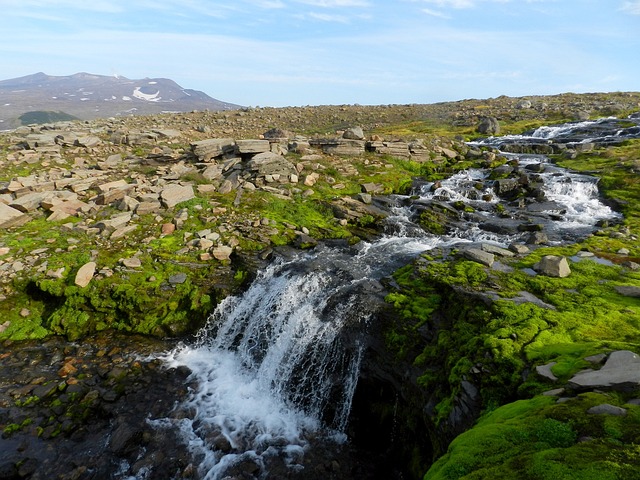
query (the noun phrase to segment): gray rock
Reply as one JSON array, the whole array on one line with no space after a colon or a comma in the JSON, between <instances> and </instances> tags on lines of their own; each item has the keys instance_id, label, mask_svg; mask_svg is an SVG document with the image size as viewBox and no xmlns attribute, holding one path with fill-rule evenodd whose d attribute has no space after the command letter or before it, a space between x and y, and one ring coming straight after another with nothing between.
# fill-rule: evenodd
<instances>
[{"instance_id":1,"label":"gray rock","mask_svg":"<svg viewBox=\"0 0 640 480\"><path fill-rule=\"evenodd\" d=\"M519 189L520 185L517 179L509 178L503 179L495 180L493 186L495 192L499 195L504 195L515 191Z\"/></svg>"},{"instance_id":2,"label":"gray rock","mask_svg":"<svg viewBox=\"0 0 640 480\"><path fill-rule=\"evenodd\" d=\"M495 135L499 134L500 130L500 126L498 120L494 117L483 117L480 121L479 125L477 127L477 132L482 134L489 135Z\"/></svg>"},{"instance_id":3,"label":"gray rock","mask_svg":"<svg viewBox=\"0 0 640 480\"><path fill-rule=\"evenodd\" d=\"M543 378L554 382L559 379L552 373L551 368L558 362L552 362L548 364L536 366L536 372L539 376Z\"/></svg>"},{"instance_id":4,"label":"gray rock","mask_svg":"<svg viewBox=\"0 0 640 480\"><path fill-rule=\"evenodd\" d=\"M611 389L621 391L632 391L640 388L640 357L633 352L624 350L612 352L603 367L599 370L594 371L590 370L579 373L569 380L569 384L579 389Z\"/></svg>"},{"instance_id":5,"label":"gray rock","mask_svg":"<svg viewBox=\"0 0 640 480\"><path fill-rule=\"evenodd\" d=\"M108 229L117 229L127 224L132 218L132 213L127 212L120 214L116 215L108 219L103 220L91 226L94 228L98 228L102 231Z\"/></svg>"},{"instance_id":6,"label":"gray rock","mask_svg":"<svg viewBox=\"0 0 640 480\"><path fill-rule=\"evenodd\" d=\"M542 395L547 396L558 396L562 395L565 391L565 389L563 388L556 388L558 389L554 389L547 391L543 392Z\"/></svg>"},{"instance_id":7,"label":"gray rock","mask_svg":"<svg viewBox=\"0 0 640 480\"><path fill-rule=\"evenodd\" d=\"M33 211L40 207L41 203L46 200L55 196L54 192L34 192L19 197L14 200L9 206L20 211L24 213L28 213Z\"/></svg>"},{"instance_id":8,"label":"gray rock","mask_svg":"<svg viewBox=\"0 0 640 480\"><path fill-rule=\"evenodd\" d=\"M128 258L121 260L122 265L128 268L139 268L143 265L140 259L136 257L130 257L132 258Z\"/></svg>"},{"instance_id":9,"label":"gray rock","mask_svg":"<svg viewBox=\"0 0 640 480\"><path fill-rule=\"evenodd\" d=\"M160 194L160 198L163 205L167 208L173 208L178 204L195 198L195 194L192 186L190 185L181 186L181 185L168 185Z\"/></svg>"},{"instance_id":10,"label":"gray rock","mask_svg":"<svg viewBox=\"0 0 640 480\"><path fill-rule=\"evenodd\" d=\"M22 225L28 221L31 218L23 212L19 210L4 204L0 202L0 228L8 228Z\"/></svg>"},{"instance_id":11,"label":"gray rock","mask_svg":"<svg viewBox=\"0 0 640 480\"><path fill-rule=\"evenodd\" d=\"M343 138L345 139L358 140L364 140L365 136L362 128L360 127L353 127L345 130L343 134Z\"/></svg>"},{"instance_id":12,"label":"gray rock","mask_svg":"<svg viewBox=\"0 0 640 480\"><path fill-rule=\"evenodd\" d=\"M182 272L173 275L168 278L168 282L173 285L186 283L187 278L187 274Z\"/></svg>"},{"instance_id":13,"label":"gray rock","mask_svg":"<svg viewBox=\"0 0 640 480\"><path fill-rule=\"evenodd\" d=\"M247 140L237 140L236 143L238 150L239 154L253 154L266 152L270 151L270 142L267 140L253 140L249 139Z\"/></svg>"},{"instance_id":14,"label":"gray rock","mask_svg":"<svg viewBox=\"0 0 640 480\"><path fill-rule=\"evenodd\" d=\"M541 231L537 231L531 233L527 240L527 244L534 245L548 244L549 240L547 234Z\"/></svg>"},{"instance_id":15,"label":"gray rock","mask_svg":"<svg viewBox=\"0 0 640 480\"><path fill-rule=\"evenodd\" d=\"M384 185L370 182L368 183L361 184L361 188L364 193L373 194L378 193L382 193L384 190Z\"/></svg>"},{"instance_id":16,"label":"gray rock","mask_svg":"<svg viewBox=\"0 0 640 480\"><path fill-rule=\"evenodd\" d=\"M529 253L530 249L526 245L520 244L514 244L516 243L509 245L509 250L517 254L525 254Z\"/></svg>"},{"instance_id":17,"label":"gray rock","mask_svg":"<svg viewBox=\"0 0 640 480\"><path fill-rule=\"evenodd\" d=\"M247 164L247 169L257 176L276 175L281 175L289 178L290 175L297 174L296 167L282 156L271 152L265 152L255 155Z\"/></svg>"},{"instance_id":18,"label":"gray rock","mask_svg":"<svg viewBox=\"0 0 640 480\"><path fill-rule=\"evenodd\" d=\"M484 265L490 267L492 266L495 260L495 256L491 253L475 248L467 248L461 251L462 256L467 259Z\"/></svg>"},{"instance_id":19,"label":"gray rock","mask_svg":"<svg viewBox=\"0 0 640 480\"><path fill-rule=\"evenodd\" d=\"M235 151L235 141L230 138L218 138L216 139L209 139L195 142L191 144L191 149L193 153L200 161L205 162L211 161L213 159Z\"/></svg>"},{"instance_id":20,"label":"gray rock","mask_svg":"<svg viewBox=\"0 0 640 480\"><path fill-rule=\"evenodd\" d=\"M219 246L215 248L214 248L211 253L213 257L220 261L224 261L229 260L231 255L233 251L233 248L229 246Z\"/></svg>"},{"instance_id":21,"label":"gray rock","mask_svg":"<svg viewBox=\"0 0 640 480\"><path fill-rule=\"evenodd\" d=\"M534 267L535 271L542 275L553 277L562 278L569 276L571 271L568 263L566 257L561 257L550 255L542 257L542 258Z\"/></svg>"},{"instance_id":22,"label":"gray rock","mask_svg":"<svg viewBox=\"0 0 640 480\"><path fill-rule=\"evenodd\" d=\"M361 140L347 139L342 138L338 139L321 139L310 142L313 145L318 145L324 153L336 155L362 155L365 151L365 141Z\"/></svg>"},{"instance_id":23,"label":"gray rock","mask_svg":"<svg viewBox=\"0 0 640 480\"><path fill-rule=\"evenodd\" d=\"M586 413L593 414L605 415L620 416L626 416L627 410L621 407L614 406L609 404L602 404L589 408Z\"/></svg>"},{"instance_id":24,"label":"gray rock","mask_svg":"<svg viewBox=\"0 0 640 480\"><path fill-rule=\"evenodd\" d=\"M619 294L627 297L640 298L640 287L634 286L615 286L614 288Z\"/></svg>"},{"instance_id":25,"label":"gray rock","mask_svg":"<svg viewBox=\"0 0 640 480\"><path fill-rule=\"evenodd\" d=\"M481 249L486 252L490 253L504 257L513 257L515 256L514 252L491 244L483 243L481 245Z\"/></svg>"}]
</instances>

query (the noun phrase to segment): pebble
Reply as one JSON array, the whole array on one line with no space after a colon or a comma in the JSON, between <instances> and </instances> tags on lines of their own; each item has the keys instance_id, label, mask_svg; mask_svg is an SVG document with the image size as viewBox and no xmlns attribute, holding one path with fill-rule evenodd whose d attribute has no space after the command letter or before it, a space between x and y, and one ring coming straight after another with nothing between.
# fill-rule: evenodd
<instances>
[{"instance_id":1,"label":"pebble","mask_svg":"<svg viewBox=\"0 0 640 480\"><path fill-rule=\"evenodd\" d=\"M185 273L178 273L169 277L168 282L173 285L186 283L187 278L187 274Z\"/></svg>"}]
</instances>

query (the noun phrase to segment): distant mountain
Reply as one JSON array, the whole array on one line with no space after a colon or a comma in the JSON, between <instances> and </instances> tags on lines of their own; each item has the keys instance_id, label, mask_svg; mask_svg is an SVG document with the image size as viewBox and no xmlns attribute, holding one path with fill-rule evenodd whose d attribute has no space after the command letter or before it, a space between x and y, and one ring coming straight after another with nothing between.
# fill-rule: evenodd
<instances>
[{"instance_id":1,"label":"distant mountain","mask_svg":"<svg viewBox=\"0 0 640 480\"><path fill-rule=\"evenodd\" d=\"M29 112L54 112L58 115L66 114L85 120L117 116L144 115L171 112L186 112L196 110L210 110L215 111L237 109L241 106L217 100L200 91L183 88L172 80L163 78L149 78L134 80L118 76L107 76L79 73L68 76L50 76L41 72L28 76L0 81L0 130L14 128L23 122L18 118Z\"/></svg>"}]
</instances>

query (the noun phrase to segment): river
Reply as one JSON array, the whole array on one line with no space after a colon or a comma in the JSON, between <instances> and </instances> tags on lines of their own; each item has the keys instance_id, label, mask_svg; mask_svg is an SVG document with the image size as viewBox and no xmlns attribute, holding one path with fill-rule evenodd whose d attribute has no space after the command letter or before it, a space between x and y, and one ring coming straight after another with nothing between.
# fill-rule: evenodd
<instances>
[{"instance_id":1,"label":"river","mask_svg":"<svg viewBox=\"0 0 640 480\"><path fill-rule=\"evenodd\" d=\"M194 459L199 477L212 480L227 478L275 478L275 469L283 479L288 471L304 474L305 457L318 442L348 445L347 426L365 347L364 338L384 292L380 281L421 253L437 248L484 241L504 248L514 242L524 242L528 233L493 224L496 203L504 201L493 192L489 170L467 170L437 184L425 183L417 187L412 197L397 196L383 236L374 242L362 242L354 247L319 245L314 251L282 256L261 272L244 294L223 300L193 343L184 343L162 357L168 366L190 368L193 388L187 400L176 407L186 413L173 419L156 420L158 428L178 428ZM543 185L544 201L533 202L526 209L526 222L534 218L544 222L550 243L562 243L591 233L599 222L615 219L618 215L599 200L596 178L572 173L550 164L546 156L527 154L507 154L522 169L538 172L536 177ZM612 142L639 136L638 130L607 120L541 128L526 135L484 139L475 146L501 146L532 142L575 144ZM458 228L443 235L428 234L415 223L417 205L435 201L448 203L461 202L473 207L474 214L462 217ZM514 214L523 205L509 207Z\"/></svg>"}]
</instances>

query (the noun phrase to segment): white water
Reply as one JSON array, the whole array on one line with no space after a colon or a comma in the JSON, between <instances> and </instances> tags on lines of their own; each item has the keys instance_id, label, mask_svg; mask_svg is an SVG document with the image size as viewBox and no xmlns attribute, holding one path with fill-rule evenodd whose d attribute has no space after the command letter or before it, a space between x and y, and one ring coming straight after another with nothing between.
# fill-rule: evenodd
<instances>
[{"instance_id":1,"label":"white water","mask_svg":"<svg viewBox=\"0 0 640 480\"><path fill-rule=\"evenodd\" d=\"M321 439L343 442L364 348L362 336L375 309L377 281L424 251L458 243L484 241L505 245L514 240L472 227L443 238L427 234L409 219L409 208L397 208L387 222L391 234L373 243L364 242L353 248L318 247L313 253L300 254L289 260L279 260L264 270L243 295L226 299L218 307L193 345L184 345L165 356L171 366L185 365L191 370L195 386L187 402L179 407L185 413L181 419L164 421L180 428L194 456L201 477L212 480L224 478L238 465L252 465L258 477L265 476L271 462L278 458L292 469L303 469L301 462L312 441ZM610 218L614 214L597 200L597 188L593 179L552 169L545 177L547 197L565 206L567 212L556 224L567 229L589 227L602 218ZM474 170L460 173L445 181L432 193L429 185L418 194L425 199L439 198L489 207L497 200L488 196L494 192L476 189L477 184L485 179L486 172ZM524 161L540 161L538 157Z\"/></svg>"}]
</instances>

